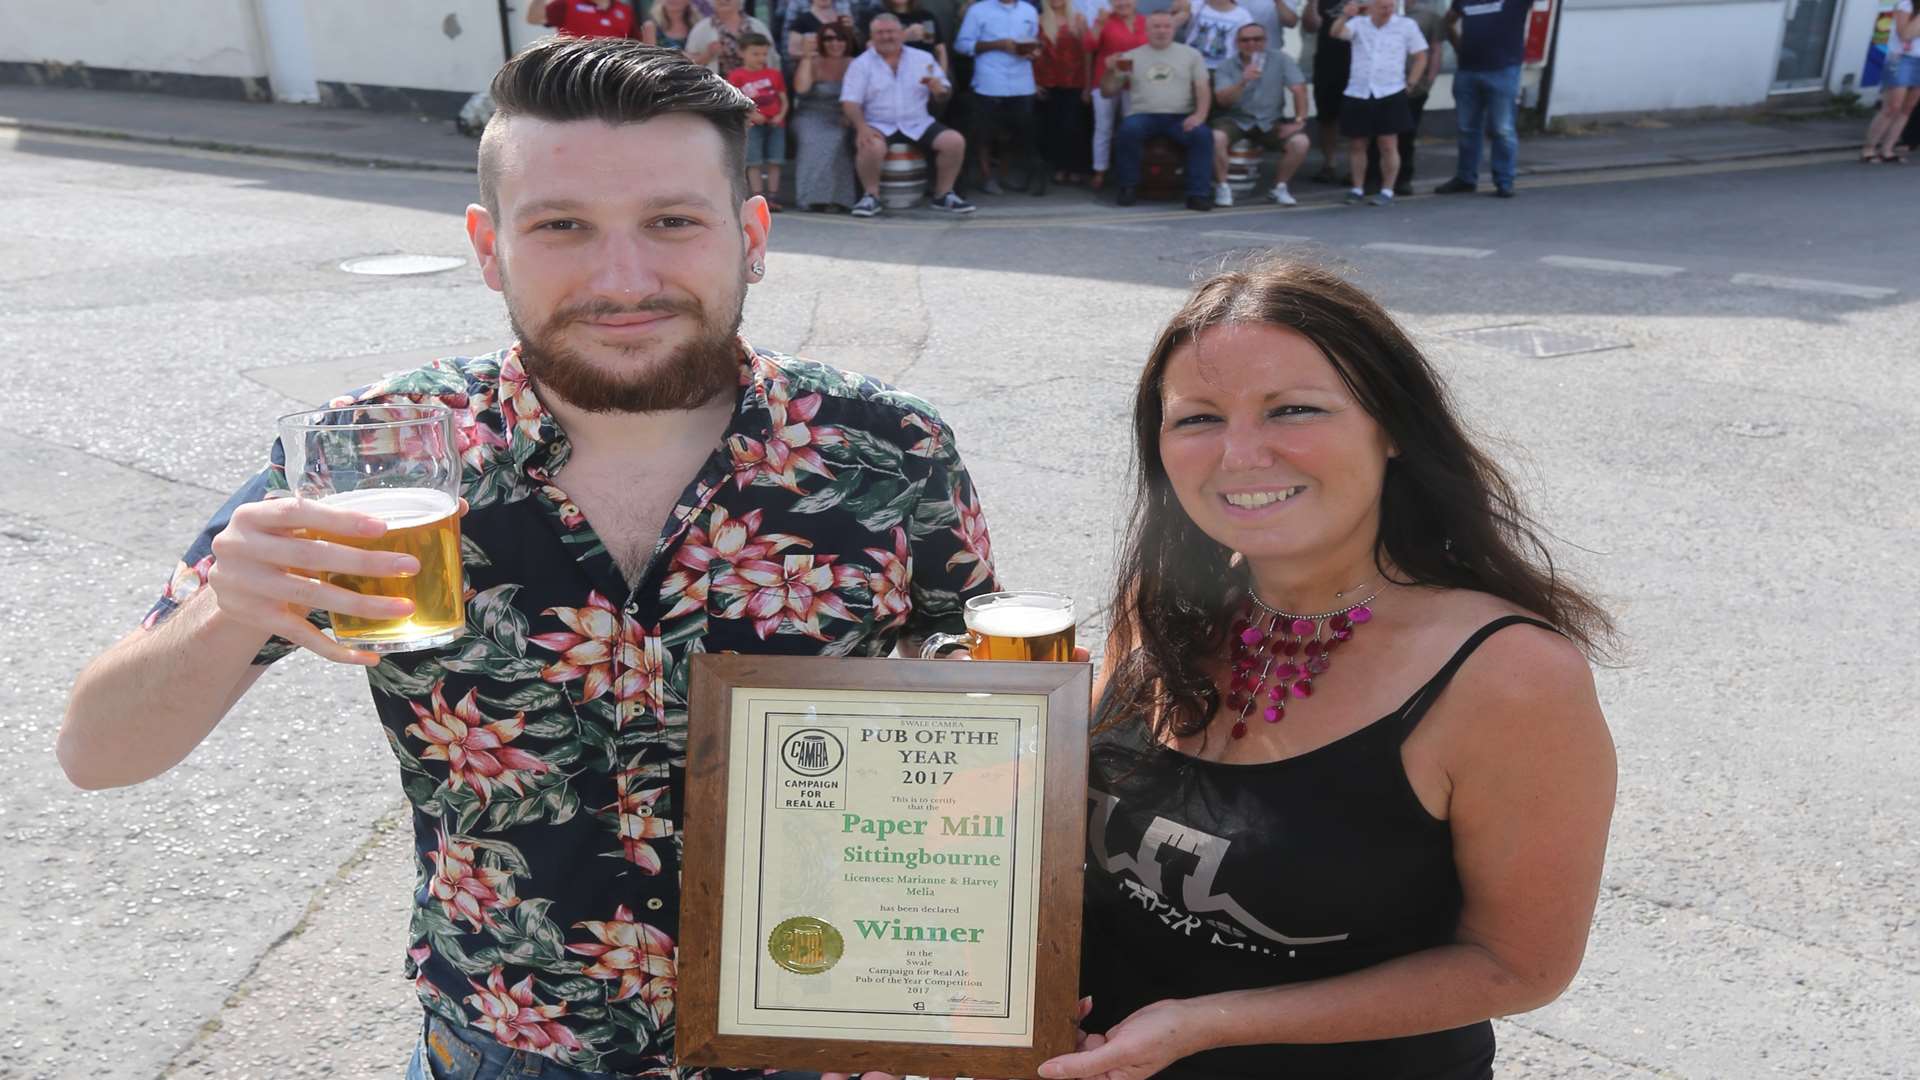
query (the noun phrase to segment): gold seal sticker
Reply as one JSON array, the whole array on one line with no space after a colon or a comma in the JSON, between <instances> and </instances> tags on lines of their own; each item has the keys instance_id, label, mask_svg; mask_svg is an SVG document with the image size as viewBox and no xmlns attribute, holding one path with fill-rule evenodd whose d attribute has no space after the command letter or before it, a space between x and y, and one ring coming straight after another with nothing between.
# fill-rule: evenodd
<instances>
[{"instance_id":1,"label":"gold seal sticker","mask_svg":"<svg viewBox=\"0 0 1920 1080\"><path fill-rule=\"evenodd\" d=\"M803 975L820 974L832 968L843 955L844 941L839 931L829 923L811 916L796 916L784 920L775 927L768 939L768 950L773 961L785 970Z\"/></svg>"}]
</instances>

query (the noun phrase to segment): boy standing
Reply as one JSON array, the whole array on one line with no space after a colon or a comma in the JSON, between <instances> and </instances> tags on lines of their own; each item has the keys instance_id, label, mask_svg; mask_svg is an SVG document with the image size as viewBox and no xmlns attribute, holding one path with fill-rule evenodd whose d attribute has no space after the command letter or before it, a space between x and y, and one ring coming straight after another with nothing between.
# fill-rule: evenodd
<instances>
[{"instance_id":1,"label":"boy standing","mask_svg":"<svg viewBox=\"0 0 1920 1080\"><path fill-rule=\"evenodd\" d=\"M778 198L781 182L781 169L786 155L785 122L789 105L786 85L781 72L769 66L771 41L763 35L751 32L741 39L742 65L728 74L726 79L753 101L755 109L748 117L745 161L749 187L752 194L764 196L770 211L778 212L783 208Z\"/></svg>"}]
</instances>

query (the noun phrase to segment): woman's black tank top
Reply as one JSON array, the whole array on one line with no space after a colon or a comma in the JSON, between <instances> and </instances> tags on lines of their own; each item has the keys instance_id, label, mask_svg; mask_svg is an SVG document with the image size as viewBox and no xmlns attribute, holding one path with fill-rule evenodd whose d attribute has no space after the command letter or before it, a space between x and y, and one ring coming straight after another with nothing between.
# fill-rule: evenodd
<instances>
[{"instance_id":1,"label":"woman's black tank top","mask_svg":"<svg viewBox=\"0 0 1920 1080\"><path fill-rule=\"evenodd\" d=\"M1487 624L1466 641L1442 669L1394 713L1324 747L1278 762L1235 766L1201 761L1154 743L1139 718L1122 718L1093 738L1081 986L1095 1001L1085 1029L1100 1033L1151 1001L1328 978L1453 941L1462 904L1448 825L1426 812L1406 777L1400 747L1463 663L1490 635L1512 624L1550 625L1511 615ZM1169 1078L1285 1078L1289 1080L1475 1080L1491 1076L1495 1040L1489 1022L1413 1037L1339 1044L1268 1044L1215 1049L1181 1060L1160 1075Z\"/></svg>"}]
</instances>

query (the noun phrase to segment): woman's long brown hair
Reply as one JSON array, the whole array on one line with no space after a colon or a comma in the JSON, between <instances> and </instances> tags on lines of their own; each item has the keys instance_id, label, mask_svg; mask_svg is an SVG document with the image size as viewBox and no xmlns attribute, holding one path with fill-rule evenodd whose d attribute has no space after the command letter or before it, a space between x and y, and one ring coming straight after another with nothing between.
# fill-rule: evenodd
<instances>
[{"instance_id":1,"label":"woman's long brown hair","mask_svg":"<svg viewBox=\"0 0 1920 1080\"><path fill-rule=\"evenodd\" d=\"M1160 453L1165 373L1173 353L1215 326L1263 322L1292 330L1312 341L1335 367L1346 386L1399 450L1385 471L1374 561L1397 584L1476 590L1499 597L1554 624L1592 659L1608 654L1614 625L1602 608L1557 570L1540 528L1526 513L1510 479L1467 435L1437 374L1411 339L1372 298L1330 270L1297 261L1270 259L1208 277L1161 332L1140 378L1134 408L1136 493L1122 549L1108 651L1115 659L1107 700L1109 723L1142 715L1159 738L1198 734L1218 707L1220 693L1203 663L1221 654L1236 595L1249 584L1245 567L1194 523L1176 499Z\"/></svg>"}]
</instances>

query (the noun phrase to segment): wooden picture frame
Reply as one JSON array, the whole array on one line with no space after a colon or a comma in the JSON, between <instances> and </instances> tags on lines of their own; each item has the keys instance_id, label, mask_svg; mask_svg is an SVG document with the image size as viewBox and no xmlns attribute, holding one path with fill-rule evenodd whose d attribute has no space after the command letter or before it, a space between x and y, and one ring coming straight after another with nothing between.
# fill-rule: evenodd
<instances>
[{"instance_id":1,"label":"wooden picture frame","mask_svg":"<svg viewBox=\"0 0 1920 1080\"><path fill-rule=\"evenodd\" d=\"M675 1040L679 1064L945 1076L1032 1077L1041 1061L1074 1050L1077 1020L1091 670L1088 664L717 655L692 660ZM887 723L917 738L985 739L995 731L1015 731L1014 746L961 754L960 785L925 793L927 801L977 799L1013 774L1014 805L1039 811L1015 822L1005 847L1007 876L975 891L980 898L1012 895L1006 945L1008 971L1024 971L1025 990L1009 975L1006 1005L952 992L951 982L933 989L909 972L909 989L875 989L876 981L897 982L902 972L849 961L831 981L807 982L780 972L814 973L775 941L817 941L823 933L844 949L841 930L779 924L768 937L767 865L814 867L822 860L760 850L793 851L794 830L822 834L820 845L845 843L855 817L846 807L879 799L853 790L884 791L890 804L921 798L922 788L890 788L897 770L905 783L919 773L882 757ZM841 749L841 787L819 797L823 812L807 819L787 775L801 764L828 765L818 730L794 728L818 716ZM847 879L898 881L847 872L847 859L886 847L857 847L859 836L827 873L842 906L897 894L893 885L853 885ZM903 994L932 995L935 1009L1005 1010L935 1016L836 1004L845 998L870 1003L884 993L899 1005ZM821 1011L880 1024L948 1025L937 1035L817 1021ZM855 920L860 956L894 949L872 920ZM750 1020L786 1010L815 1020L795 1032ZM802 987L823 1005L768 1004L769 995L801 993ZM834 966L840 960L807 944L810 961ZM998 908L950 889L948 895L997 914ZM986 970L999 971L1000 952L982 950ZM990 944L979 930L955 928L968 941ZM997 1025L983 1046L971 1025ZM932 855L920 846L917 857L986 859L984 855ZM980 834L961 831L961 839L925 842L958 846ZM953 876L943 886L981 885L978 879ZM729 847L737 887L729 897ZM939 956L930 945L912 956ZM885 781L874 762L888 760Z\"/></svg>"}]
</instances>

